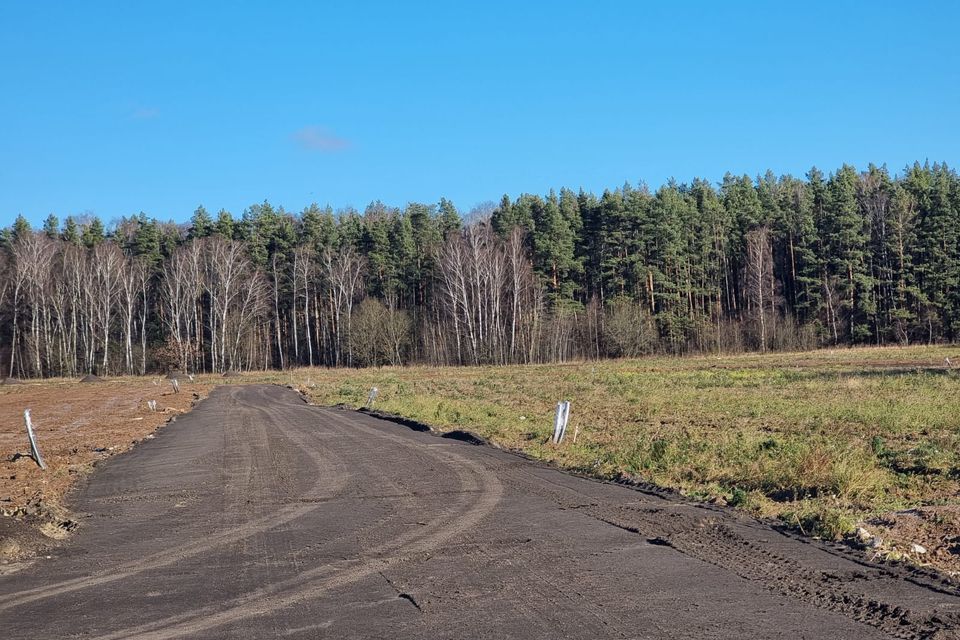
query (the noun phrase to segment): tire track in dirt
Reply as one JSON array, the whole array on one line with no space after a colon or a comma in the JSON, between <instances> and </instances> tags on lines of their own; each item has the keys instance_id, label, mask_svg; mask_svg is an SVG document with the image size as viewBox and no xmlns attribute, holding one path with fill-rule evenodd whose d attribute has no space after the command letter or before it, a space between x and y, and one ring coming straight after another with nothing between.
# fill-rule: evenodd
<instances>
[{"instance_id":1,"label":"tire track in dirt","mask_svg":"<svg viewBox=\"0 0 960 640\"><path fill-rule=\"evenodd\" d=\"M392 435L388 439L407 450L404 455L410 455L447 471L459 480L459 491L442 492L444 496L460 494L460 505L466 505L466 509L446 507L441 516L422 528L410 531L376 547L367 553L386 555L359 567L321 566L302 573L293 580L266 586L261 590L237 599L238 607L255 602L257 611L262 611L266 605L281 607L287 603L361 579L408 557L408 553L395 555L401 549L415 555L450 538L480 519L476 512L490 499L483 495L481 484L475 477L477 466L459 457L422 448ZM133 565L96 576L50 587L47 591L5 602L0 610L36 600L125 578L194 556L216 547L247 539L256 534L306 515L325 504L351 498L317 494L314 490L303 495L300 499L319 503L299 506L280 516L271 514L241 525L244 530L230 531L167 553L162 552ZM241 402L247 412L255 412L267 420L278 417L277 423L302 424L304 418L320 420L337 427L337 435L357 449L371 430L352 424L335 413L305 406L266 410L257 405ZM352 535L360 535L363 529L386 525L415 506L417 491L406 491L380 474L373 466L361 465L362 476L377 477L378 484L398 501L397 507L384 518L361 529L352 529ZM210 620L223 620L225 625L237 612L211 617L211 612L222 608L219 604L199 612L188 612L177 617L188 621L195 616L205 619L204 628L209 628ZM318 444L310 435L291 430L284 435L307 451L313 451ZM336 471L341 475L338 490L346 481L343 462L337 460ZM327 474L322 474L312 488L317 489L327 483ZM148 623L143 629L169 625L168 621ZM240 482L245 483L252 474L244 473ZM253 460L255 456L241 455L240 460ZM259 601L268 594L273 595L266 602ZM464 468L473 469L474 473L464 474ZM478 503L480 507L471 507L472 502ZM316 584L308 582L319 578ZM299 587L306 580L309 584ZM493 507L494 501L484 513Z\"/></svg>"},{"instance_id":2,"label":"tire track in dirt","mask_svg":"<svg viewBox=\"0 0 960 640\"><path fill-rule=\"evenodd\" d=\"M621 638L636 638L636 631L601 604L595 603L585 594L577 590L575 584L561 584L542 571L536 571L523 557L521 549L515 547L504 553L515 568L535 578L524 582L524 591L520 592L509 582L504 583L504 588L514 593L513 605L519 610L525 611L530 622L549 630L574 637L597 637L601 632L606 636L612 632ZM525 471L522 467L526 460L517 465L485 455L481 464L487 473L501 479L510 479ZM350 427L363 430L373 436L403 444L407 439L384 430L372 428L354 419L347 422ZM558 613L572 607L583 613L574 620L562 620ZM336 409L322 409L335 420L338 413L344 417L337 419L356 418L357 414L343 412ZM471 452L481 452L484 448L476 447Z\"/></svg>"},{"instance_id":3,"label":"tire track in dirt","mask_svg":"<svg viewBox=\"0 0 960 640\"><path fill-rule=\"evenodd\" d=\"M612 631L620 638L635 638L637 633L627 623L592 600L570 583L562 583L542 571L537 571L527 557L515 547L500 560L509 562L513 569L531 577L523 581L523 591L509 582L504 582L504 589L511 593L518 609L525 612L528 618L546 629L556 630L561 629L565 633L574 637L598 637L601 629L607 637ZM571 608L584 613L572 623L559 619L557 612ZM493 560L488 551L481 548L480 553Z\"/></svg>"},{"instance_id":4,"label":"tire track in dirt","mask_svg":"<svg viewBox=\"0 0 960 640\"><path fill-rule=\"evenodd\" d=\"M500 477L512 484L549 499L563 508L576 510L598 520L645 537L652 543L668 546L683 554L726 570L742 578L762 584L771 591L872 626L895 638L933 638L937 634L960 628L960 613L917 613L904 606L892 604L855 588L834 574L807 567L797 560L774 552L738 534L725 520L730 515L692 504L672 504L657 498L642 506L611 505L596 496L533 475L522 465L496 460L494 464ZM873 580L899 580L881 567L863 567L864 583Z\"/></svg>"},{"instance_id":5,"label":"tire track in dirt","mask_svg":"<svg viewBox=\"0 0 960 640\"><path fill-rule=\"evenodd\" d=\"M336 498L351 476L342 460L325 456L308 438L294 430L277 429L274 433L279 433L294 442L311 457L318 475L316 482L299 500L300 504L283 507L277 511L205 536L200 540L101 571L95 574L0 597L0 611L71 592L96 587L184 561L223 546L240 542L256 535L303 518ZM286 409L266 411L261 405L242 401L237 396L244 387L231 387L229 398L231 404L257 413L272 423L277 414L300 414L309 405L301 405L294 410ZM247 438L239 437L241 444L242 477L244 485L248 485L253 474L250 470L254 458ZM362 445L362 439L352 434L357 431L356 426L345 422L333 412L319 416L341 426L341 434L358 446ZM232 501L234 508L243 503L242 492L237 492ZM371 528L385 524L380 520L363 528ZM397 498L411 497L413 494L397 492ZM400 439L394 440L410 449L416 449ZM289 416L293 425L302 415ZM249 417L244 414L245 422L250 422ZM232 479L227 484L235 484L236 480ZM365 469L368 474L375 470ZM389 517L396 517L396 512Z\"/></svg>"},{"instance_id":6,"label":"tire track in dirt","mask_svg":"<svg viewBox=\"0 0 960 640\"><path fill-rule=\"evenodd\" d=\"M576 510L599 521L647 538L648 542L670 547L685 555L718 567L745 579L762 584L767 590L874 627L895 638L932 638L948 629L960 628L960 616L940 613L919 615L905 607L886 603L849 587L823 571L809 569L793 559L771 552L739 535L722 521L730 515L701 505L668 502L656 496L641 508L607 504L595 496L533 474L527 460L504 460L500 452L487 452L488 467L509 484L548 499L564 509ZM548 618L559 602L570 597L563 586L555 585L553 591L543 587L552 583L547 576L541 574L533 589L554 609L534 611L538 620ZM631 634L601 606L596 605L580 593L580 605L600 622L628 638ZM871 567L879 574L887 574L882 568ZM380 431L375 431L381 437L392 437Z\"/></svg>"},{"instance_id":7,"label":"tire track in dirt","mask_svg":"<svg viewBox=\"0 0 960 640\"><path fill-rule=\"evenodd\" d=\"M292 438L310 457L317 472L317 480L304 497L309 503L283 507L274 512L249 521L234 525L222 531L206 534L202 539L184 544L174 549L165 550L135 561L118 565L92 575L65 581L0 597L0 612L28 603L83 589L88 589L177 563L207 552L217 547L235 543L306 516L337 495L351 476L340 459L331 460L297 435ZM242 455L247 467L251 466L252 455ZM250 482L251 472L244 472L245 484ZM235 507L244 500L237 496L234 500Z\"/></svg>"},{"instance_id":8,"label":"tire track in dirt","mask_svg":"<svg viewBox=\"0 0 960 640\"><path fill-rule=\"evenodd\" d=\"M458 464L453 468L461 486L459 503L431 521L421 529L406 533L365 551L365 557L317 567L303 572L295 578L262 588L229 601L137 627L102 636L103 640L115 640L133 637L152 640L191 636L210 629L292 606L383 571L391 566L436 548L475 526L494 510L501 498L503 490L499 481L481 466L452 452L436 454Z\"/></svg>"},{"instance_id":9,"label":"tire track in dirt","mask_svg":"<svg viewBox=\"0 0 960 640\"><path fill-rule=\"evenodd\" d=\"M306 405L291 390L261 386L234 389L195 425L208 429L228 411L237 437L251 436L250 449L235 441L232 463L252 467L214 478L229 478L232 492L206 492L203 478L192 477L181 486L199 489L206 502L189 514L203 517L184 532L190 558L212 551L198 562L155 573L149 567L126 576L130 580L86 596L70 596L19 610L15 622L32 617L41 627L11 626L9 638L92 634L101 638L254 637L319 634L372 637L639 637L765 637L797 635L855 638L947 638L960 602L955 594L905 582L888 569L864 567L720 509L696 505L571 476L488 447L475 447L404 430L367 415ZM243 538L197 539L205 527L236 521L247 510L269 508L272 513L242 519L241 525L260 529ZM178 450L151 447L149 488L166 486L161 458ZM208 456L211 444L189 429L172 436L181 447L201 442ZM157 510L120 504L120 522L131 522ZM148 541L126 537L126 552L158 549ZM178 550L162 549L142 560L176 558ZM336 475L344 482L331 496L331 482ZM17 585L15 579L0 579L0 589ZM56 581L54 562L42 571ZM298 512L299 516L278 523L277 516ZM134 477L128 469L110 480ZM72 587L61 580L51 588ZM71 560L84 567L83 555Z\"/></svg>"}]
</instances>

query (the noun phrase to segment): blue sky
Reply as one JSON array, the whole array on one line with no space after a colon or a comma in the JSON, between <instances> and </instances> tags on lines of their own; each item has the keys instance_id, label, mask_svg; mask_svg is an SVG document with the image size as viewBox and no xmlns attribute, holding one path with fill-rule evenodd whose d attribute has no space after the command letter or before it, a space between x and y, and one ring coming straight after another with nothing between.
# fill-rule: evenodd
<instances>
[{"instance_id":1,"label":"blue sky","mask_svg":"<svg viewBox=\"0 0 960 640\"><path fill-rule=\"evenodd\" d=\"M198 204L237 213L264 198L296 211L312 202L361 208L376 198L392 205L450 197L464 211L480 202L563 186L593 190L643 180L655 187L670 178L719 180L726 171L755 175L767 169L800 175L814 165L830 171L842 164L886 163L895 172L914 160L960 161L960 48L956 40L960 2L503 2L5 2L0 5L0 226L22 213L37 224L47 215L95 213L107 221L142 210L161 219L186 220Z\"/></svg>"}]
</instances>

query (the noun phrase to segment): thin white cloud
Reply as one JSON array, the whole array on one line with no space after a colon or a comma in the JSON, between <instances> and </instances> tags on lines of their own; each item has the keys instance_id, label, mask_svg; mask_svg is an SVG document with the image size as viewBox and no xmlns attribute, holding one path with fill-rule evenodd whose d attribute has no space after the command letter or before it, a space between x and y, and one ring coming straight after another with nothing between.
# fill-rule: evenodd
<instances>
[{"instance_id":1,"label":"thin white cloud","mask_svg":"<svg viewBox=\"0 0 960 640\"><path fill-rule=\"evenodd\" d=\"M136 120L145 120L157 118L160 114L160 109L148 107L139 107L132 110L130 114L130 118Z\"/></svg>"},{"instance_id":2,"label":"thin white cloud","mask_svg":"<svg viewBox=\"0 0 960 640\"><path fill-rule=\"evenodd\" d=\"M346 150L351 146L351 141L337 136L325 128L314 126L306 126L293 133L291 137L296 144L305 150L331 153Z\"/></svg>"}]
</instances>

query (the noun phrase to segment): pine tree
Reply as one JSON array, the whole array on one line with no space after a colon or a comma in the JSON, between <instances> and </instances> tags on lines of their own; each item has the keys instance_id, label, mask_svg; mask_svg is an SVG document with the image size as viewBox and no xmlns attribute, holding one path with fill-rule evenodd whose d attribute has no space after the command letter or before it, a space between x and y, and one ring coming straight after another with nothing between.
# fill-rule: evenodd
<instances>
[{"instance_id":1,"label":"pine tree","mask_svg":"<svg viewBox=\"0 0 960 640\"><path fill-rule=\"evenodd\" d=\"M677 351L682 349L691 329L692 283L690 275L690 258L686 241L691 231L689 222L695 209L694 203L689 200L675 182L671 181L658 190L653 200L648 232L647 259L653 284L654 312L662 335L669 340L672 350Z\"/></svg>"},{"instance_id":2,"label":"pine tree","mask_svg":"<svg viewBox=\"0 0 960 640\"><path fill-rule=\"evenodd\" d=\"M441 197L438 207L439 225L441 233L441 237L446 237L449 233L460 230L462 226L462 220L460 215L453 203L445 198Z\"/></svg>"},{"instance_id":3,"label":"pine tree","mask_svg":"<svg viewBox=\"0 0 960 640\"><path fill-rule=\"evenodd\" d=\"M957 177L944 165L915 165L907 171L902 184L912 197L917 206L915 227L916 241L915 270L917 285L921 293L919 315L926 328L926 339L932 342L933 336L942 330L951 341L960 331L958 288L960 281L960 256L957 248L960 219L957 203Z\"/></svg>"},{"instance_id":4,"label":"pine tree","mask_svg":"<svg viewBox=\"0 0 960 640\"><path fill-rule=\"evenodd\" d=\"M731 309L732 290L729 275L729 239L732 227L732 223L727 211L721 202L719 195L710 183L701 179L696 179L691 186L690 194L694 201L701 223L701 233L703 237L701 241L703 282L703 308L709 308L709 313L718 321L725 311ZM714 340L719 340L719 328Z\"/></svg>"},{"instance_id":5,"label":"pine tree","mask_svg":"<svg viewBox=\"0 0 960 640\"><path fill-rule=\"evenodd\" d=\"M234 239L235 233L235 222L231 214L223 208L218 213L217 220L214 226L213 232L221 236L226 239Z\"/></svg>"},{"instance_id":6,"label":"pine tree","mask_svg":"<svg viewBox=\"0 0 960 640\"><path fill-rule=\"evenodd\" d=\"M372 295L383 298L389 291L388 283L395 279L394 266L391 262L390 231L392 219L395 214L379 201L369 204L363 216L363 224L360 245L360 252L366 256L369 268L368 274L368 292Z\"/></svg>"},{"instance_id":7,"label":"pine tree","mask_svg":"<svg viewBox=\"0 0 960 640\"><path fill-rule=\"evenodd\" d=\"M780 208L782 215L776 227L778 240L782 246L785 260L784 277L787 299L801 323L817 320L820 312L822 301L821 261L817 249L818 242L812 189L804 182L791 177L784 178L780 194Z\"/></svg>"},{"instance_id":8,"label":"pine tree","mask_svg":"<svg viewBox=\"0 0 960 640\"><path fill-rule=\"evenodd\" d=\"M891 256L891 272L890 277L893 287L892 299L890 303L890 318L892 338L902 344L909 344L916 336L925 334L924 328L917 324L918 315L928 302L917 282L917 272L914 266L914 256L918 254L916 230L917 200L900 184L895 184L888 219L888 251Z\"/></svg>"},{"instance_id":9,"label":"pine tree","mask_svg":"<svg viewBox=\"0 0 960 640\"><path fill-rule=\"evenodd\" d=\"M412 238L414 255L411 275L412 281L411 286L416 299L410 301L416 304L424 304L427 298L430 284L437 275L438 266L436 257L445 237L460 228L460 218L451 202L445 199L441 199L436 216L433 207L418 203L409 203L403 215L409 222Z\"/></svg>"},{"instance_id":10,"label":"pine tree","mask_svg":"<svg viewBox=\"0 0 960 640\"><path fill-rule=\"evenodd\" d=\"M256 266L265 268L269 265L274 251L271 246L280 225L280 215L266 199L262 204L253 204L245 210L240 223L236 228L235 233L246 243L249 256Z\"/></svg>"},{"instance_id":11,"label":"pine tree","mask_svg":"<svg viewBox=\"0 0 960 640\"><path fill-rule=\"evenodd\" d=\"M892 305L894 301L893 291L895 286L893 267L891 259L888 224L893 197L893 183L886 169L870 164L867 172L860 175L857 198L867 229L867 270L873 282L873 297L876 306L874 336L878 344L888 338L892 325Z\"/></svg>"},{"instance_id":12,"label":"pine tree","mask_svg":"<svg viewBox=\"0 0 960 640\"><path fill-rule=\"evenodd\" d=\"M614 191L605 191L600 199L592 220L595 246L591 249L596 251L594 258L596 266L601 300L611 297L628 295L628 288L634 271L631 266L636 255L634 237L628 224L628 215L623 191L619 189ZM636 214L636 209L631 208L631 213Z\"/></svg>"},{"instance_id":13,"label":"pine tree","mask_svg":"<svg viewBox=\"0 0 960 640\"><path fill-rule=\"evenodd\" d=\"M14 243L21 238L25 237L32 232L31 225L22 214L19 214L15 220L12 229L11 239Z\"/></svg>"},{"instance_id":14,"label":"pine tree","mask_svg":"<svg viewBox=\"0 0 960 640\"><path fill-rule=\"evenodd\" d=\"M82 234L82 243L88 248L92 248L105 240L105 231L102 223L98 217L94 216L84 228Z\"/></svg>"},{"instance_id":15,"label":"pine tree","mask_svg":"<svg viewBox=\"0 0 960 640\"><path fill-rule=\"evenodd\" d=\"M560 214L571 235L571 245L569 263L570 267L568 273L567 278L573 281L568 287L567 297L572 296L577 292L583 291L585 287L583 280L584 272L584 258L579 250L580 244L579 240L583 230L583 219L577 195L570 189L562 188L560 192L559 204Z\"/></svg>"},{"instance_id":16,"label":"pine tree","mask_svg":"<svg viewBox=\"0 0 960 640\"><path fill-rule=\"evenodd\" d=\"M745 237L748 232L762 224L762 209L756 188L750 178L745 175L738 177L726 173L721 186L721 191L723 203L731 222L729 238L730 257L729 274L733 296L731 306L734 311L741 310L744 306L743 290L741 281L746 253Z\"/></svg>"},{"instance_id":17,"label":"pine tree","mask_svg":"<svg viewBox=\"0 0 960 640\"><path fill-rule=\"evenodd\" d=\"M390 253L390 261L389 278L386 284L387 295L395 297L397 303L404 307L408 302L413 303L418 285L417 254L412 225L409 217L405 215L393 215L389 237Z\"/></svg>"},{"instance_id":18,"label":"pine tree","mask_svg":"<svg viewBox=\"0 0 960 640\"><path fill-rule=\"evenodd\" d=\"M161 234L156 220L148 219L145 213L141 212L136 219L136 228L132 240L130 248L132 255L142 258L151 268L158 266L162 259L161 244Z\"/></svg>"},{"instance_id":19,"label":"pine tree","mask_svg":"<svg viewBox=\"0 0 960 640\"><path fill-rule=\"evenodd\" d=\"M362 250L362 245L364 230L363 220L356 210L350 208L339 212L337 217L338 223L337 230L339 241L338 247L349 247L358 251Z\"/></svg>"},{"instance_id":20,"label":"pine tree","mask_svg":"<svg viewBox=\"0 0 960 640\"><path fill-rule=\"evenodd\" d=\"M510 197L504 194L499 204L492 213L491 218L491 224L493 228L500 236L507 236L516 225L513 215L512 203Z\"/></svg>"},{"instance_id":21,"label":"pine tree","mask_svg":"<svg viewBox=\"0 0 960 640\"><path fill-rule=\"evenodd\" d=\"M212 218L201 203L194 212L191 218L188 238L193 239L203 238L212 234L214 230L214 224Z\"/></svg>"},{"instance_id":22,"label":"pine tree","mask_svg":"<svg viewBox=\"0 0 960 640\"><path fill-rule=\"evenodd\" d=\"M603 223L598 200L592 195L580 189L577 197L577 201L582 223L581 231L577 237L575 245L575 253L583 268L584 301L595 298L602 301L602 283L600 254L603 249Z\"/></svg>"},{"instance_id":23,"label":"pine tree","mask_svg":"<svg viewBox=\"0 0 960 640\"><path fill-rule=\"evenodd\" d=\"M574 282L570 276L577 271L577 263L574 253L574 234L567 219L562 215L556 194L552 190L546 200L535 197L528 200L533 224L532 240L535 272L539 275L546 288L550 300L555 304L562 299L571 300L574 293Z\"/></svg>"},{"instance_id":24,"label":"pine tree","mask_svg":"<svg viewBox=\"0 0 960 640\"><path fill-rule=\"evenodd\" d=\"M60 237L59 220L57 216L52 213L46 217L43 226L43 231L48 238L52 239L56 239Z\"/></svg>"},{"instance_id":25,"label":"pine tree","mask_svg":"<svg viewBox=\"0 0 960 640\"><path fill-rule=\"evenodd\" d=\"M81 237L79 228L73 216L67 216L64 223L64 227L61 235L61 239L66 242L73 245L79 245L81 242Z\"/></svg>"},{"instance_id":26,"label":"pine tree","mask_svg":"<svg viewBox=\"0 0 960 640\"><path fill-rule=\"evenodd\" d=\"M301 241L308 246L312 247L321 255L324 250L334 248L338 243L338 236L336 220L334 218L332 209L328 206L322 210L315 202L305 209L300 215L301 233Z\"/></svg>"},{"instance_id":27,"label":"pine tree","mask_svg":"<svg viewBox=\"0 0 960 640\"><path fill-rule=\"evenodd\" d=\"M501 236L508 236L515 227L520 227L528 233L532 233L535 229L533 209L539 197L529 194L521 194L515 202L511 203L509 197L505 195L500 204L492 213L491 222L493 229Z\"/></svg>"},{"instance_id":28,"label":"pine tree","mask_svg":"<svg viewBox=\"0 0 960 640\"><path fill-rule=\"evenodd\" d=\"M827 198L825 210L825 248L831 279L838 293L839 308L846 314L847 337L854 343L861 343L871 338L874 324L875 305L872 294L873 282L868 270L867 236L865 220L857 201L858 175L853 166L845 165L827 181Z\"/></svg>"}]
</instances>

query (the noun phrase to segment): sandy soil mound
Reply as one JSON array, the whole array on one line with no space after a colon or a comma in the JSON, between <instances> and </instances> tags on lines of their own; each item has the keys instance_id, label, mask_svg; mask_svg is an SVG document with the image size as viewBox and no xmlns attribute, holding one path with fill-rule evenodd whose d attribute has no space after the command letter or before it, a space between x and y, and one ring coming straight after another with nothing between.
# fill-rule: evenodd
<instances>
[{"instance_id":1,"label":"sandy soil mound","mask_svg":"<svg viewBox=\"0 0 960 640\"><path fill-rule=\"evenodd\" d=\"M242 373L235 371L231 371L224 372L223 377L228 378L236 377L240 377Z\"/></svg>"},{"instance_id":2,"label":"sandy soil mound","mask_svg":"<svg viewBox=\"0 0 960 640\"><path fill-rule=\"evenodd\" d=\"M11 377L7 377L0 382L0 384L7 385L12 385L23 384L20 380Z\"/></svg>"},{"instance_id":3,"label":"sandy soil mound","mask_svg":"<svg viewBox=\"0 0 960 640\"><path fill-rule=\"evenodd\" d=\"M102 378L92 374L89 374L80 379L80 383L91 383L102 382Z\"/></svg>"}]
</instances>

